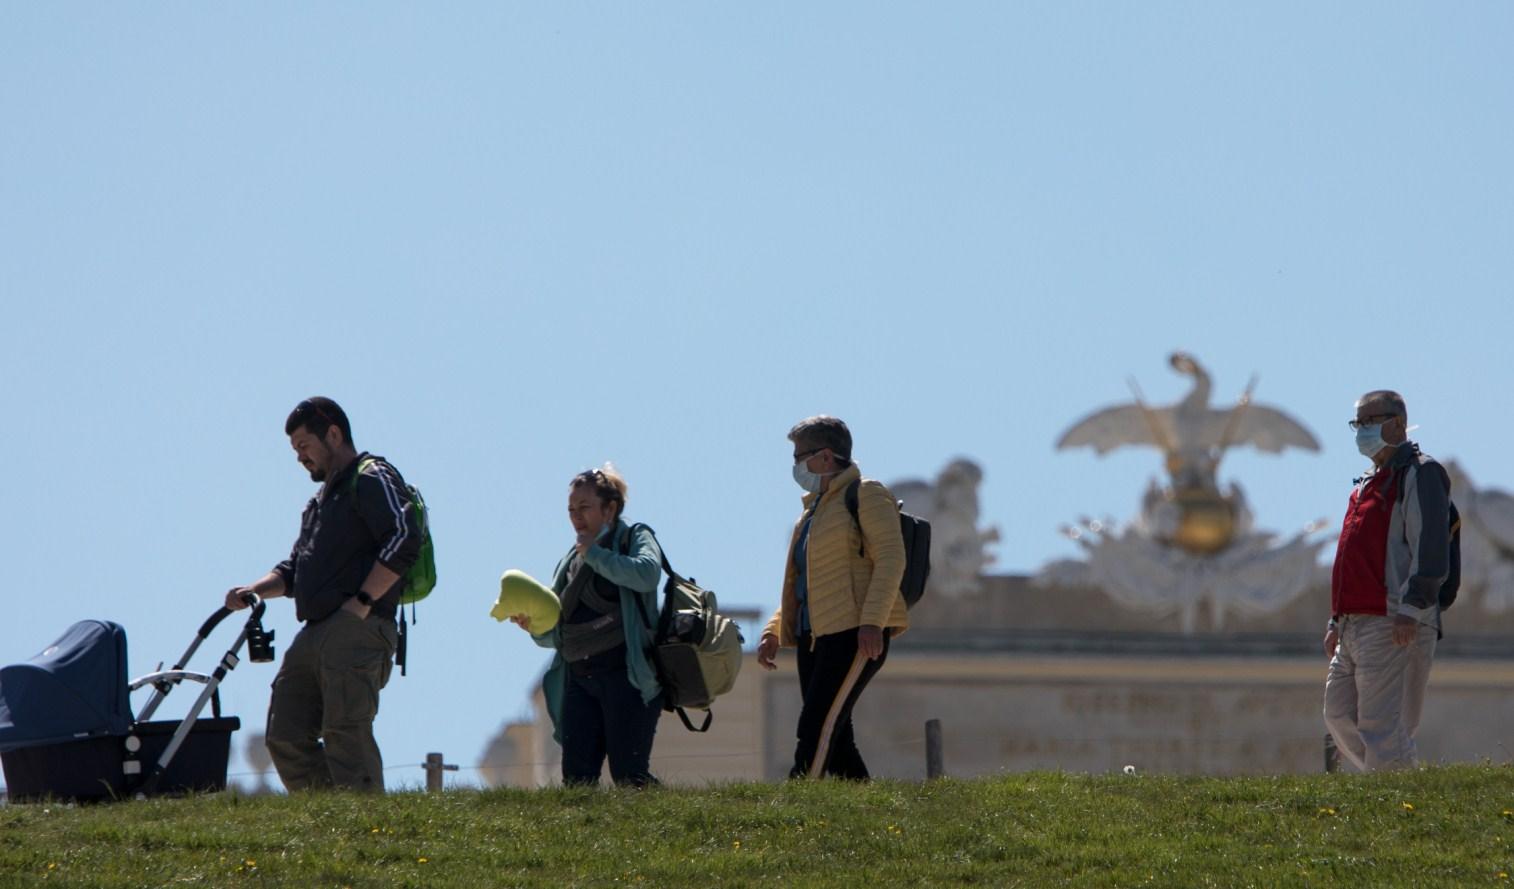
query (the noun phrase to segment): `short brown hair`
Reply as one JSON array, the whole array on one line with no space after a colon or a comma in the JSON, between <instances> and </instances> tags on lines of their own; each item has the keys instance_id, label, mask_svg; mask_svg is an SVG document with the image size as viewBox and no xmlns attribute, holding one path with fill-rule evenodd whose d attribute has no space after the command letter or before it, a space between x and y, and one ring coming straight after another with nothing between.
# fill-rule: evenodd
<instances>
[{"instance_id":1,"label":"short brown hair","mask_svg":"<svg viewBox=\"0 0 1514 889\"><path fill-rule=\"evenodd\" d=\"M615 503L619 506L616 513L617 518L624 512L628 487L624 478L611 463L606 462L602 467L583 471L574 476L570 483L570 489L588 485L603 504Z\"/></svg>"},{"instance_id":2,"label":"short brown hair","mask_svg":"<svg viewBox=\"0 0 1514 889\"><path fill-rule=\"evenodd\" d=\"M802 447L827 448L844 463L850 463L852 451L852 436L846 424L841 419L826 415L818 415L801 420L792 427L787 436L788 440Z\"/></svg>"}]
</instances>

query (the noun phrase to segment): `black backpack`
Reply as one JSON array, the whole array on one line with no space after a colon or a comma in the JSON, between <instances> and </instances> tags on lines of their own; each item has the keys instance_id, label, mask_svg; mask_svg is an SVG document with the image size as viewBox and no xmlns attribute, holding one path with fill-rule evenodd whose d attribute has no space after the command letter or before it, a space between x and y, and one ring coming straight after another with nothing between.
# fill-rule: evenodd
<instances>
[{"instance_id":1,"label":"black backpack","mask_svg":"<svg viewBox=\"0 0 1514 889\"><path fill-rule=\"evenodd\" d=\"M1438 463L1432 463L1437 469L1448 494L1448 517L1449 527L1448 550L1448 574L1438 593L1438 605L1441 612L1451 607L1456 600L1460 587L1462 562L1460 547L1461 518L1454 502L1449 497L1451 485L1449 476ZM1407 466L1399 471L1395 483L1397 497L1402 498L1404 494L1402 483L1407 474ZM1417 464L1422 468L1426 464Z\"/></svg>"},{"instance_id":2,"label":"black backpack","mask_svg":"<svg viewBox=\"0 0 1514 889\"><path fill-rule=\"evenodd\" d=\"M1461 578L1461 561L1460 542L1461 518L1455 503L1448 500L1448 510L1450 529L1448 563L1448 575L1439 592L1438 598L1441 611L1447 609L1456 601Z\"/></svg>"},{"instance_id":3,"label":"black backpack","mask_svg":"<svg viewBox=\"0 0 1514 889\"><path fill-rule=\"evenodd\" d=\"M898 501L900 524L906 556L906 567L899 589L907 607L913 608L924 594L931 568L930 561L931 526L928 520L903 511L903 501ZM859 504L859 494L861 478L853 481L845 491L846 506L860 533ZM859 549L859 555L865 555L865 534L864 543Z\"/></svg>"}]
</instances>

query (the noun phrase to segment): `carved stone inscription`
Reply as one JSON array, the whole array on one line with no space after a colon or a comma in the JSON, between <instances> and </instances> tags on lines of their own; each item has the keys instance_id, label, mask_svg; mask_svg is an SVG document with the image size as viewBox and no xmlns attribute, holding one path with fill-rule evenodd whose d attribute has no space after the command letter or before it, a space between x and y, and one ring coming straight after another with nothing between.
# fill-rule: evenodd
<instances>
[{"instance_id":1,"label":"carved stone inscription","mask_svg":"<svg viewBox=\"0 0 1514 889\"><path fill-rule=\"evenodd\" d=\"M1047 721L1027 720L1007 730L996 746L1003 760L1038 759L1032 768L1049 767L1051 758L1063 769L1109 770L1133 764L1141 771L1231 773L1297 771L1317 766L1320 756L1319 708L1316 696L1285 687L1238 689L1201 686L1171 687L1117 686L1097 689L1071 688L1034 697L1056 699Z\"/></svg>"},{"instance_id":2,"label":"carved stone inscription","mask_svg":"<svg viewBox=\"0 0 1514 889\"><path fill-rule=\"evenodd\" d=\"M949 774L967 776L1026 770L1114 771L1128 764L1147 772L1227 774L1309 772L1322 768L1322 736L1319 687L1283 685L1245 686L1068 681L953 682L876 681L861 700L855 715L857 741L875 776L918 778L923 768L922 726L929 717L943 720ZM782 712L779 724L793 717Z\"/></svg>"},{"instance_id":3,"label":"carved stone inscription","mask_svg":"<svg viewBox=\"0 0 1514 889\"><path fill-rule=\"evenodd\" d=\"M916 780L924 776L923 725L928 718L942 720L947 773L957 778L1032 770L1111 772L1133 764L1138 772L1224 775L1314 773L1323 770L1323 658L1302 662L1261 660L1234 681L1207 680L1205 660L1187 660L1188 671L1175 677L1132 676L1130 663L1109 667L1107 673L1071 677L1011 675L912 676L908 658L889 662L861 698L854 714L856 741L873 775ZM1502 666L1456 676L1448 664L1432 682L1418 739L1421 762L1509 760L1508 738L1514 735L1514 685ZM790 767L799 702L797 683L777 679L767 696L766 777L780 779Z\"/></svg>"}]
</instances>

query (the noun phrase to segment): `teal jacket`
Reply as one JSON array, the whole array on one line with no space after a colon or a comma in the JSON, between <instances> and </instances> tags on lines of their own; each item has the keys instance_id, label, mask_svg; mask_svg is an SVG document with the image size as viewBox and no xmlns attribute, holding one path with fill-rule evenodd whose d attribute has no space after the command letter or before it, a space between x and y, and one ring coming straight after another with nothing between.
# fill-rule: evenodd
<instances>
[{"instance_id":1,"label":"teal jacket","mask_svg":"<svg viewBox=\"0 0 1514 889\"><path fill-rule=\"evenodd\" d=\"M657 594L661 578L662 552L651 530L643 526L634 530L619 518L614 527L585 553L584 565L619 587L622 624L625 629L628 679L640 692L644 703L650 704L661 690L647 652L653 633L644 620L656 621L659 607ZM560 623L546 633L532 637L537 644L558 651L543 679L543 693L554 727L554 739L561 743L560 727L567 669L561 654L561 627ZM568 586L567 570L574 552L570 549L555 568L552 590L560 596ZM630 536L626 555L620 555L620 545ZM639 597L645 609L645 620L633 597Z\"/></svg>"}]
</instances>

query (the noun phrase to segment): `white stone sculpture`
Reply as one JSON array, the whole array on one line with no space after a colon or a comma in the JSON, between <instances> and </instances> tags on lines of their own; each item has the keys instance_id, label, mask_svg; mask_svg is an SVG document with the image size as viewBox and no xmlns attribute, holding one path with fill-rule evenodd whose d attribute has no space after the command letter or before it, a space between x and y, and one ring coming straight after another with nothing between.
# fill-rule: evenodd
<instances>
[{"instance_id":1,"label":"white stone sculpture","mask_svg":"<svg viewBox=\"0 0 1514 889\"><path fill-rule=\"evenodd\" d=\"M1311 539L1326 523L1312 523L1279 546L1275 534L1252 532L1238 538L1230 546L1216 554L1201 556L1152 540L1136 522L1119 530L1111 522L1085 521L1064 531L1085 550L1086 560L1061 560L1046 564L1036 578L1039 584L1098 587L1120 605L1161 618L1175 617L1182 632L1191 634L1197 629L1200 603L1209 601L1212 629L1222 630L1230 613L1241 617L1271 614L1281 609L1303 591L1326 578L1327 570L1318 565L1319 552L1328 539Z\"/></svg>"},{"instance_id":2,"label":"white stone sculpture","mask_svg":"<svg viewBox=\"0 0 1514 889\"><path fill-rule=\"evenodd\" d=\"M1273 454L1290 447L1318 451L1318 442L1307 429L1277 409L1251 403L1254 379L1233 409L1210 408L1211 378L1192 356L1178 351L1169 357L1172 368L1195 379L1194 388L1180 403L1164 407L1147 406L1136 388L1136 402L1103 409L1075 423L1056 444L1061 449L1090 445L1100 455L1121 446L1152 446L1164 451L1170 484L1150 483L1138 517L1121 530L1111 521L1082 520L1077 527L1063 529L1085 550L1087 561L1066 560L1047 565L1038 577L1043 583L1096 585L1122 605L1162 616L1177 616L1184 633L1195 631L1200 602L1209 600L1212 624L1218 630L1229 612L1260 615L1280 609L1316 579L1318 553L1325 540L1310 540L1324 523L1313 523L1281 545L1272 533L1256 531L1242 490L1232 482L1223 493L1215 476L1219 462L1227 449L1245 444Z\"/></svg>"},{"instance_id":3,"label":"white stone sculpture","mask_svg":"<svg viewBox=\"0 0 1514 889\"><path fill-rule=\"evenodd\" d=\"M1462 579L1458 600L1475 601L1488 613L1500 614L1514 609L1514 497L1504 491L1477 487L1454 460L1448 460L1445 465L1452 482L1452 498L1461 516Z\"/></svg>"},{"instance_id":4,"label":"white stone sculpture","mask_svg":"<svg viewBox=\"0 0 1514 889\"><path fill-rule=\"evenodd\" d=\"M1172 368L1195 379L1194 388L1180 403L1166 407L1148 407L1137 391L1137 402L1099 410L1074 424L1057 443L1058 450L1090 445L1100 455L1124 446L1149 446L1163 450L1171 485L1149 491L1142 515L1155 538L1195 553L1212 554L1227 548L1249 518L1241 491L1232 484L1228 494L1220 493L1215 474L1223 454L1230 447L1249 445L1275 454L1291 446L1317 452L1319 443L1307 429L1277 409L1250 402L1255 379L1233 409L1210 408L1211 378L1201 365L1187 353L1177 352L1169 356Z\"/></svg>"},{"instance_id":5,"label":"white stone sculpture","mask_svg":"<svg viewBox=\"0 0 1514 889\"><path fill-rule=\"evenodd\" d=\"M889 490L902 502L904 510L930 521L932 526L930 589L932 593L951 597L975 594L980 588L980 578L985 568L997 558L986 547L1000 539L999 529L992 527L979 530L978 523L980 515L978 489L983 477L981 468L973 461L959 458L950 462L938 475L934 483L913 479L892 483Z\"/></svg>"}]
</instances>

